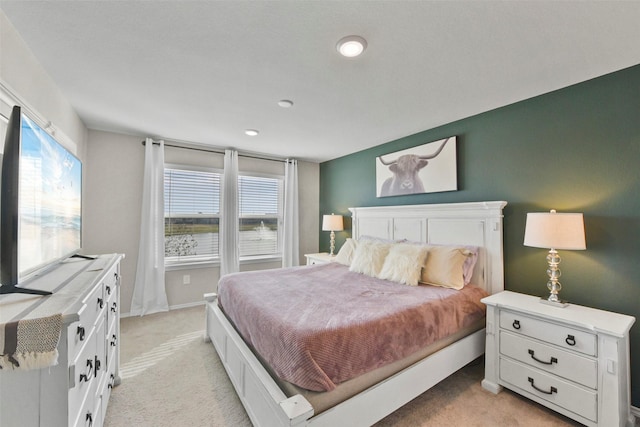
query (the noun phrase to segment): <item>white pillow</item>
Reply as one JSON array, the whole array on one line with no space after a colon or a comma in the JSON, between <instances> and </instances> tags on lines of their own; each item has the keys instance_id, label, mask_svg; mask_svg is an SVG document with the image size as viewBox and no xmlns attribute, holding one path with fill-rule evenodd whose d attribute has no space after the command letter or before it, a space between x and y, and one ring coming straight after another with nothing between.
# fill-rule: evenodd
<instances>
[{"instance_id":1,"label":"white pillow","mask_svg":"<svg viewBox=\"0 0 640 427\"><path fill-rule=\"evenodd\" d=\"M428 253L428 247L409 244L394 244L390 249L378 278L393 281L412 286L417 286L421 276L421 271Z\"/></svg>"},{"instance_id":2,"label":"white pillow","mask_svg":"<svg viewBox=\"0 0 640 427\"><path fill-rule=\"evenodd\" d=\"M432 285L456 289L459 290L464 287L464 264L468 257L471 256L471 251L461 247L451 246L434 246L428 245L428 254L422 270L420 282Z\"/></svg>"},{"instance_id":3,"label":"white pillow","mask_svg":"<svg viewBox=\"0 0 640 427\"><path fill-rule=\"evenodd\" d=\"M366 240L358 242L349 270L355 272L362 273L374 277L378 277L390 248L391 244L375 242L373 241Z\"/></svg>"},{"instance_id":4,"label":"white pillow","mask_svg":"<svg viewBox=\"0 0 640 427\"><path fill-rule=\"evenodd\" d=\"M350 266L352 262L357 245L357 241L351 238L347 238L345 242L337 254L334 261L347 266Z\"/></svg>"}]
</instances>

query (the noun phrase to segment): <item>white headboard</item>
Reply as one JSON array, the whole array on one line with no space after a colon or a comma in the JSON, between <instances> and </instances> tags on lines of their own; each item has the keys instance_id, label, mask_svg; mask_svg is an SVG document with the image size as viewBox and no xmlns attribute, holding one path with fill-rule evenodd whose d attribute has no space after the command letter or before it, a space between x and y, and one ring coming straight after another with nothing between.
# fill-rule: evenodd
<instances>
[{"instance_id":1,"label":"white headboard","mask_svg":"<svg viewBox=\"0 0 640 427\"><path fill-rule=\"evenodd\" d=\"M480 247L479 256L474 272L472 283L479 285L492 294L504 290L503 231L503 209L507 202L503 201L490 201L486 202L368 207L349 208L352 214L352 238L357 239L364 235L396 240L406 239L410 241L434 244L472 245Z\"/></svg>"}]
</instances>

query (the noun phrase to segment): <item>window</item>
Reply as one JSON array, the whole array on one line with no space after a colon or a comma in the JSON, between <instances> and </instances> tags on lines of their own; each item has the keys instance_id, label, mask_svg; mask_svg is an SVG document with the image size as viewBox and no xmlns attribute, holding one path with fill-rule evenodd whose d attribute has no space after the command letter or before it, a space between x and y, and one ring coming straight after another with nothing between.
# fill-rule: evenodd
<instances>
[{"instance_id":1,"label":"window","mask_svg":"<svg viewBox=\"0 0 640 427\"><path fill-rule=\"evenodd\" d=\"M281 255L281 247L282 199L283 180L281 178L241 175L238 182L239 214L239 253L241 257L276 255Z\"/></svg>"},{"instance_id":2,"label":"window","mask_svg":"<svg viewBox=\"0 0 640 427\"><path fill-rule=\"evenodd\" d=\"M167 167L164 172L164 191L165 195L164 206L165 228L165 265L212 261L219 256L220 185L221 174L212 170L178 167Z\"/></svg>"},{"instance_id":3,"label":"window","mask_svg":"<svg viewBox=\"0 0 640 427\"><path fill-rule=\"evenodd\" d=\"M215 261L219 258L219 235L221 183L223 176L218 170L192 168L187 166L167 165L164 172L165 266L200 263ZM241 259L277 256L281 254L281 240L283 177L241 174L238 179L239 221L239 254Z\"/></svg>"}]
</instances>

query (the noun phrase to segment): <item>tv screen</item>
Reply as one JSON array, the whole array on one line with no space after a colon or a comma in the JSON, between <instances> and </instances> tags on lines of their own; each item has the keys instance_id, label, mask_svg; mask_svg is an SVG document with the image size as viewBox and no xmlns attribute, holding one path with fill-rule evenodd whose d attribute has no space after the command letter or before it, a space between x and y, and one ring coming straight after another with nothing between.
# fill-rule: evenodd
<instances>
[{"instance_id":1,"label":"tv screen","mask_svg":"<svg viewBox=\"0 0 640 427\"><path fill-rule=\"evenodd\" d=\"M81 247L81 222L82 166L80 161L30 118L21 111L20 107L14 107L9 123L5 140L2 176L2 285L11 287L38 271L79 251Z\"/></svg>"},{"instance_id":2,"label":"tv screen","mask_svg":"<svg viewBox=\"0 0 640 427\"><path fill-rule=\"evenodd\" d=\"M20 162L18 256L19 278L26 276L30 273L60 259L67 257L81 248L81 186L82 168L79 160L24 114L22 113Z\"/></svg>"}]
</instances>

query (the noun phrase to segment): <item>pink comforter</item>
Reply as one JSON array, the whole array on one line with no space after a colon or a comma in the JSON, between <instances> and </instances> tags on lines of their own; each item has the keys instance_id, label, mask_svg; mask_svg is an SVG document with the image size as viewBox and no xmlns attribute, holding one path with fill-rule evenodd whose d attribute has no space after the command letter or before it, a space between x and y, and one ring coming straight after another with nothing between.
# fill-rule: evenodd
<instances>
[{"instance_id":1,"label":"pink comforter","mask_svg":"<svg viewBox=\"0 0 640 427\"><path fill-rule=\"evenodd\" d=\"M449 335L485 315L485 307L479 300L488 294L480 288L470 284L460 291L431 286L411 287L348 271L348 267L335 263L319 265L230 274L221 279L218 286L219 304L248 344L252 346L279 377L300 387L315 391L330 391L342 382L409 355L421 348Z\"/></svg>"}]
</instances>

